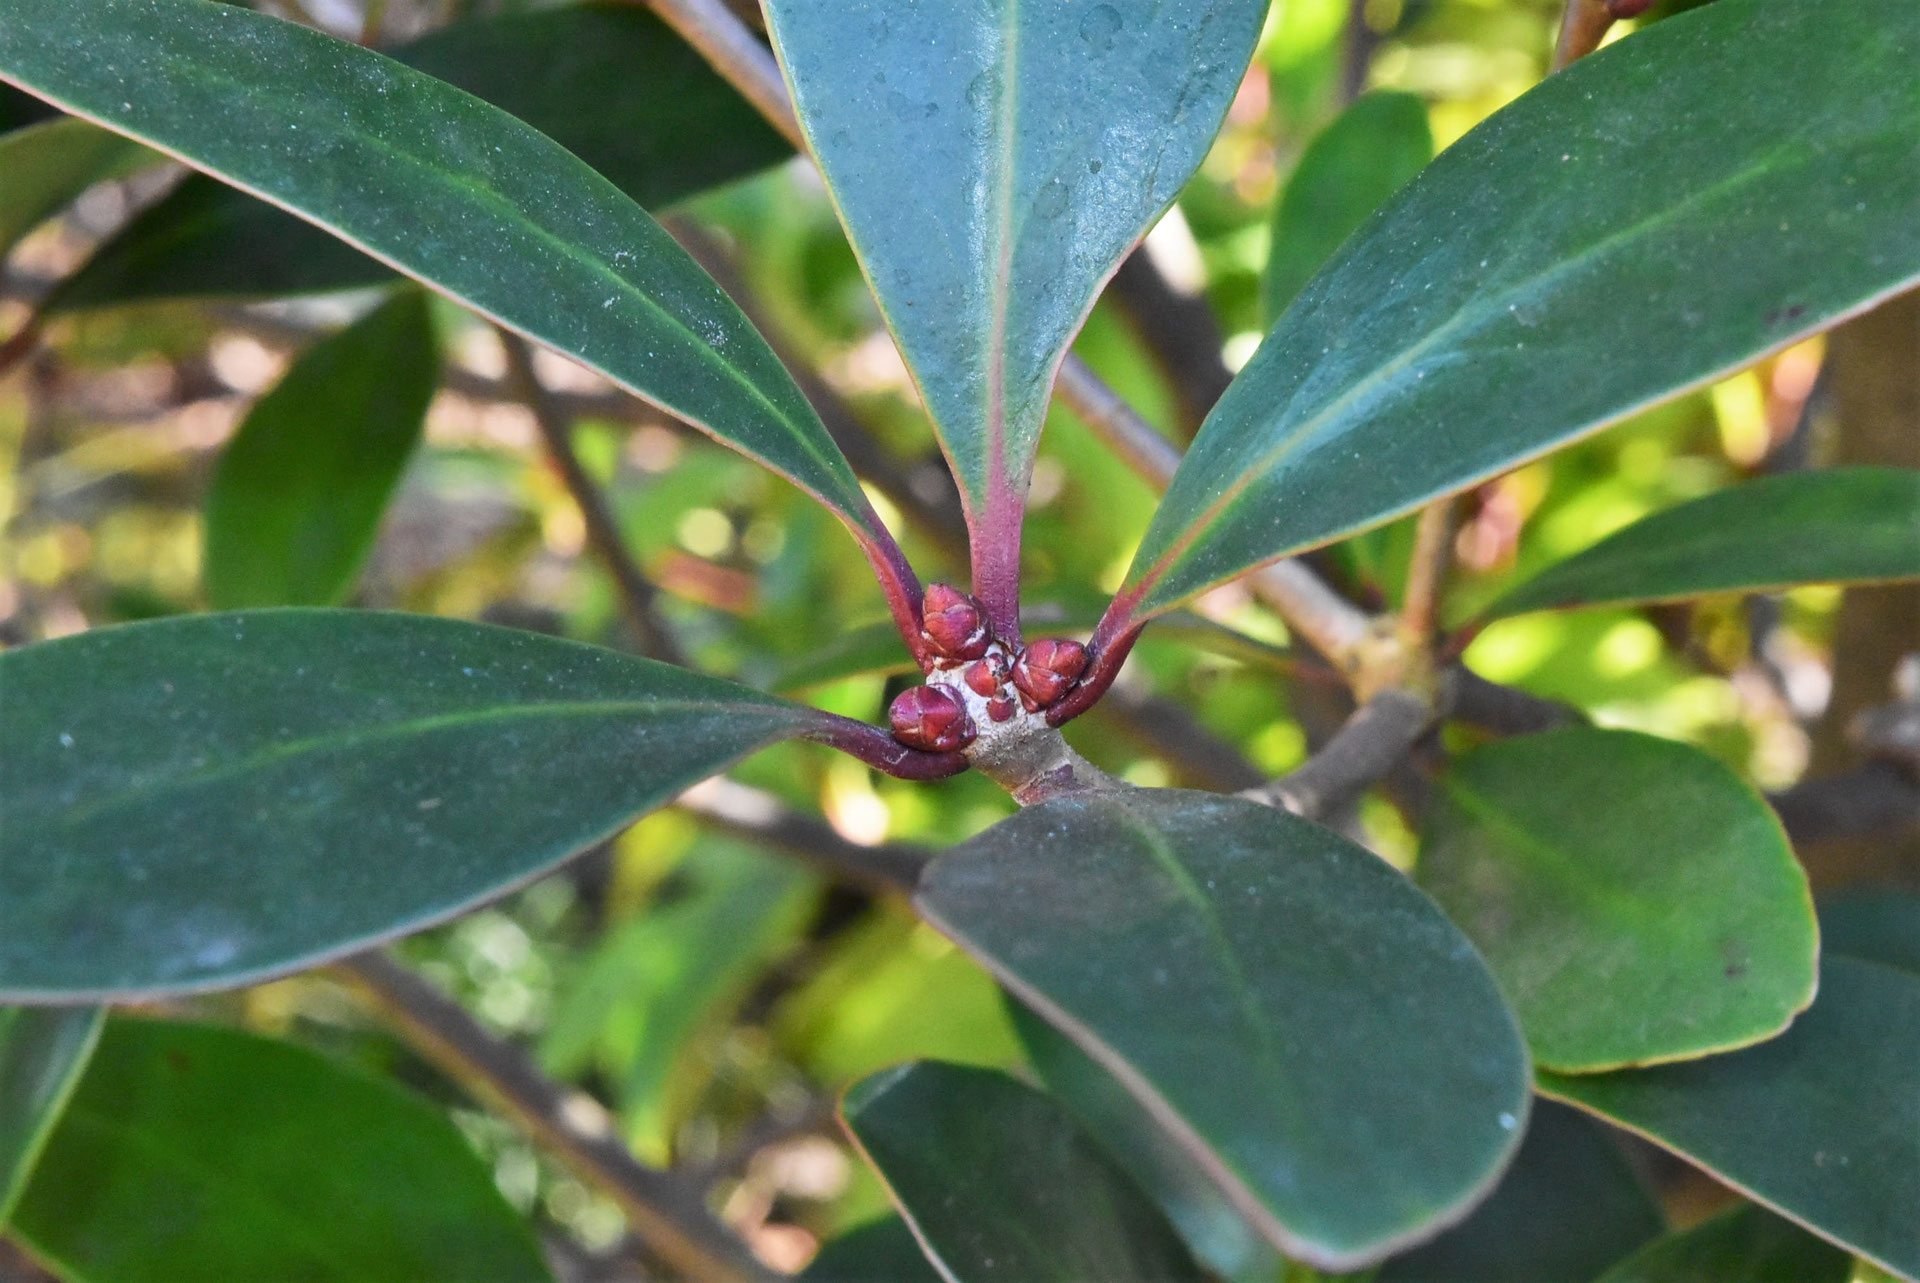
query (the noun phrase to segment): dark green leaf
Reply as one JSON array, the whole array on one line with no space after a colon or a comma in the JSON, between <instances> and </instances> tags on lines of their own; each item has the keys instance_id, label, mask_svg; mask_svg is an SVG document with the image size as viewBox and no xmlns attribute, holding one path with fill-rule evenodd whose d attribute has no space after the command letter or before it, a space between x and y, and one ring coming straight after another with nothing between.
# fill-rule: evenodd
<instances>
[{"instance_id":1,"label":"dark green leaf","mask_svg":"<svg viewBox=\"0 0 1920 1283\"><path fill-rule=\"evenodd\" d=\"M1588 1072L1706 1055L1772 1037L1813 1000L1819 938L1808 885L1775 814L1762 797L1727 768L1690 746L1637 733L1578 727L1497 742L1460 758L1447 772L1423 842L1418 878L1485 954L1520 1016L1536 1061L1564 1072Z\"/></svg>"},{"instance_id":2,"label":"dark green leaf","mask_svg":"<svg viewBox=\"0 0 1920 1283\"><path fill-rule=\"evenodd\" d=\"M1617 1144L1604 1129L1576 1111L1546 1101L1536 1105L1520 1152L1498 1187L1468 1220L1413 1252L1387 1262L1372 1283L1588 1283L1607 1266L1662 1232L1665 1220Z\"/></svg>"},{"instance_id":3,"label":"dark green leaf","mask_svg":"<svg viewBox=\"0 0 1920 1283\"><path fill-rule=\"evenodd\" d=\"M1840 955L1897 967L1920 975L1920 894L1889 891L1855 890L1821 898L1818 907L1823 953L1830 955Z\"/></svg>"},{"instance_id":4,"label":"dark green leaf","mask_svg":"<svg viewBox=\"0 0 1920 1283\"><path fill-rule=\"evenodd\" d=\"M1283 1262L1232 1205L1195 1156L1179 1144L1117 1080L1064 1035L1012 998L1006 1004L1033 1068L1049 1091L1163 1211L1202 1264L1224 1279L1275 1278Z\"/></svg>"},{"instance_id":5,"label":"dark green leaf","mask_svg":"<svg viewBox=\"0 0 1920 1283\"><path fill-rule=\"evenodd\" d=\"M890 1216L853 1229L828 1242L800 1277L801 1283L942 1283L942 1276L927 1259L911 1229L898 1216Z\"/></svg>"},{"instance_id":6,"label":"dark green leaf","mask_svg":"<svg viewBox=\"0 0 1920 1283\"><path fill-rule=\"evenodd\" d=\"M870 548L887 539L847 464L774 354L735 306L651 218L611 183L531 127L450 86L372 52L299 26L207 0L9 0L9 22L0 29L0 74L71 111L157 147L321 226L462 303L584 363L784 474L841 514Z\"/></svg>"},{"instance_id":7,"label":"dark green leaf","mask_svg":"<svg viewBox=\"0 0 1920 1283\"><path fill-rule=\"evenodd\" d=\"M0 1009L0 1231L6 1227L45 1144L89 1058L103 1022L104 1010L90 1007Z\"/></svg>"},{"instance_id":8,"label":"dark green leaf","mask_svg":"<svg viewBox=\"0 0 1920 1283\"><path fill-rule=\"evenodd\" d=\"M350 1072L305 1049L227 1029L136 1020L110 1021L96 1055L49 1144L15 1221L19 1234L65 1278L140 1283L222 1279L416 1283L429 1279L543 1280L550 1278L533 1235L494 1187L490 1173L443 1112L394 1086Z\"/></svg>"},{"instance_id":9,"label":"dark green leaf","mask_svg":"<svg viewBox=\"0 0 1920 1283\"><path fill-rule=\"evenodd\" d=\"M1157 788L1085 795L1034 805L933 861L915 903L933 924L990 967L1012 991L1124 1083L1276 1247L1330 1269L1373 1261L1460 1218L1491 1186L1518 1142L1529 1102L1525 1046L1487 968L1434 904L1383 861L1326 829L1249 801Z\"/></svg>"},{"instance_id":10,"label":"dark green leaf","mask_svg":"<svg viewBox=\"0 0 1920 1283\"><path fill-rule=\"evenodd\" d=\"M0 252L0 259L28 232L71 202L93 184L160 160L153 153L120 136L79 120L53 120L0 136Z\"/></svg>"},{"instance_id":11,"label":"dark green leaf","mask_svg":"<svg viewBox=\"0 0 1920 1283\"><path fill-rule=\"evenodd\" d=\"M1502 598L1487 613L1491 618L1544 609L1668 600L1719 592L1752 592L1808 583L1881 581L1920 577L1920 470L1855 467L1766 477L1662 511L1633 524L1546 571Z\"/></svg>"},{"instance_id":12,"label":"dark green leaf","mask_svg":"<svg viewBox=\"0 0 1920 1283\"><path fill-rule=\"evenodd\" d=\"M334 604L346 598L374 541L386 505L420 437L439 376L439 353L427 294L409 288L348 328L311 346L278 385L257 402L221 455L206 498L204 580L207 599L216 608Z\"/></svg>"},{"instance_id":13,"label":"dark green leaf","mask_svg":"<svg viewBox=\"0 0 1920 1283\"><path fill-rule=\"evenodd\" d=\"M843 1120L942 1274L957 1283L1003 1279L1020 1283L1164 1281L1203 1278L1166 1220L1052 1101L999 1072L932 1061L922 1061L881 1072L850 1087L843 1101Z\"/></svg>"},{"instance_id":14,"label":"dark green leaf","mask_svg":"<svg viewBox=\"0 0 1920 1283\"><path fill-rule=\"evenodd\" d=\"M791 149L690 47L643 7L605 1L457 23L390 51L394 58L492 103L545 133L650 210L754 172L791 154ZM389 270L310 224L222 184L196 176L134 219L49 296L49 313L141 300L214 295L264 296L375 284L392 279Z\"/></svg>"},{"instance_id":15,"label":"dark green leaf","mask_svg":"<svg viewBox=\"0 0 1920 1283\"><path fill-rule=\"evenodd\" d=\"M1148 617L1262 562L1366 528L1527 460L1837 321L1920 279L1920 7L1907 0L1856 0L1846 5L1721 0L1641 31L1551 78L1449 148L1355 236L1293 304L1200 431L1145 538L1120 602L1124 617ZM1787 110L1779 86L1797 86Z\"/></svg>"},{"instance_id":16,"label":"dark green leaf","mask_svg":"<svg viewBox=\"0 0 1920 1283\"><path fill-rule=\"evenodd\" d=\"M1016 522L1059 360L1110 272L1173 200L1206 153L1248 65L1267 0L1163 0L1155 5L980 3L869 4L852 0L770 0L766 7L804 127L883 311L918 382L975 521Z\"/></svg>"},{"instance_id":17,"label":"dark green leaf","mask_svg":"<svg viewBox=\"0 0 1920 1283\"><path fill-rule=\"evenodd\" d=\"M1600 1277L1596 1283L1847 1283L1853 1268L1849 1255L1766 1210L1749 1204L1730 1210L1695 1227L1653 1242Z\"/></svg>"},{"instance_id":18,"label":"dark green leaf","mask_svg":"<svg viewBox=\"0 0 1920 1283\"><path fill-rule=\"evenodd\" d=\"M358 612L293 610L176 618L103 630L0 654L0 688L7 692L0 765L0 995L39 1001L191 990L246 983L422 927L522 882L751 751L804 731L822 715L718 679L561 640L449 620Z\"/></svg>"},{"instance_id":19,"label":"dark green leaf","mask_svg":"<svg viewBox=\"0 0 1920 1283\"><path fill-rule=\"evenodd\" d=\"M1826 1237L1903 1275L1920 1274L1920 1113L1920 976L1871 963L1828 957L1817 1002L1781 1037L1742 1051L1692 1062L1600 1075L1566 1076L1541 1071L1540 1090L1607 1117L1696 1162L1736 1188Z\"/></svg>"},{"instance_id":20,"label":"dark green leaf","mask_svg":"<svg viewBox=\"0 0 1920 1283\"><path fill-rule=\"evenodd\" d=\"M1270 254L1263 283L1263 297L1268 317L1277 318L1338 249L1376 209L1421 171L1434 155L1434 143L1424 101L1414 94L1378 90L1360 98L1309 144L1276 206Z\"/></svg>"}]
</instances>

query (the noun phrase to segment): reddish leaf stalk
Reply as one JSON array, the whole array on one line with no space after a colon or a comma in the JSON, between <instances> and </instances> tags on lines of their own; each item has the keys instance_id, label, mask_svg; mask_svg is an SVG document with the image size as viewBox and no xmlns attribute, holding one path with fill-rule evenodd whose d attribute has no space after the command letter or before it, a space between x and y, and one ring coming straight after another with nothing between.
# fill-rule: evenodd
<instances>
[{"instance_id":1,"label":"reddish leaf stalk","mask_svg":"<svg viewBox=\"0 0 1920 1283\"><path fill-rule=\"evenodd\" d=\"M968 510L971 540L972 589L985 608L996 638L1016 650L1022 643L1019 615L1021 575L1020 558L1024 512L1020 496L997 467L982 512Z\"/></svg>"},{"instance_id":2,"label":"reddish leaf stalk","mask_svg":"<svg viewBox=\"0 0 1920 1283\"><path fill-rule=\"evenodd\" d=\"M1131 624L1116 633L1108 631L1108 621L1114 617L1111 611L1088 645L1089 664L1077 683L1056 703L1046 709L1046 720L1050 726L1059 727L1093 707L1112 685L1144 627L1144 623Z\"/></svg>"},{"instance_id":3,"label":"reddish leaf stalk","mask_svg":"<svg viewBox=\"0 0 1920 1283\"><path fill-rule=\"evenodd\" d=\"M822 712L814 727L805 733L806 737L839 750L888 775L901 779L922 781L944 779L966 770L970 763L960 752L927 752L909 748L878 727L834 714Z\"/></svg>"},{"instance_id":4,"label":"reddish leaf stalk","mask_svg":"<svg viewBox=\"0 0 1920 1283\"><path fill-rule=\"evenodd\" d=\"M884 527L875 515L871 530L849 525L885 596L893 621L915 662L925 671L934 659L921 630L922 587L915 572L897 543L884 533Z\"/></svg>"}]
</instances>

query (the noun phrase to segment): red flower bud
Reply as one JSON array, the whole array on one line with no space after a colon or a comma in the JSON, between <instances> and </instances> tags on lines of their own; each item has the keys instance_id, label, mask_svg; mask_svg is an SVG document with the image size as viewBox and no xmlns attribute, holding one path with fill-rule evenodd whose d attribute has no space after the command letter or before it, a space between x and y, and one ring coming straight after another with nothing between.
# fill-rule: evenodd
<instances>
[{"instance_id":1,"label":"red flower bud","mask_svg":"<svg viewBox=\"0 0 1920 1283\"><path fill-rule=\"evenodd\" d=\"M961 700L948 690L922 684L903 691L890 706L889 719L894 737L907 747L934 752L955 751L970 743L975 735L975 728Z\"/></svg>"},{"instance_id":2,"label":"red flower bud","mask_svg":"<svg viewBox=\"0 0 1920 1283\"><path fill-rule=\"evenodd\" d=\"M1088 655L1084 646L1072 640L1042 639L1031 643L1013 665L1012 680L1023 696L1023 702L1032 711L1049 706L1058 700L1088 666Z\"/></svg>"},{"instance_id":3,"label":"red flower bud","mask_svg":"<svg viewBox=\"0 0 1920 1283\"><path fill-rule=\"evenodd\" d=\"M975 660L986 654L991 638L988 622L983 609L975 599L946 584L936 583L928 585L923 598L922 611L922 632L931 647L941 657L952 660Z\"/></svg>"},{"instance_id":4,"label":"red flower bud","mask_svg":"<svg viewBox=\"0 0 1920 1283\"><path fill-rule=\"evenodd\" d=\"M998 695L1009 674L1009 667L1003 655L998 652L991 652L986 657L971 664L964 670L963 677L967 685L980 696L990 698Z\"/></svg>"},{"instance_id":5,"label":"red flower bud","mask_svg":"<svg viewBox=\"0 0 1920 1283\"><path fill-rule=\"evenodd\" d=\"M1017 708L1015 699L1010 696L1000 696L989 700L987 706L987 711L991 719L996 723L1003 723L1011 719L1015 715Z\"/></svg>"},{"instance_id":6,"label":"red flower bud","mask_svg":"<svg viewBox=\"0 0 1920 1283\"><path fill-rule=\"evenodd\" d=\"M1607 0L1607 7L1612 17L1619 20L1629 19L1637 16L1650 8L1654 0Z\"/></svg>"}]
</instances>

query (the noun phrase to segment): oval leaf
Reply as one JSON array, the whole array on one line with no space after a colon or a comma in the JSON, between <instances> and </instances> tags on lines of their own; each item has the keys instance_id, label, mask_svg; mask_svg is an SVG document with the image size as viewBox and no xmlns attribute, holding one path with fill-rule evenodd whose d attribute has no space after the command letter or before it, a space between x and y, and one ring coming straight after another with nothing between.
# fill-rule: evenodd
<instances>
[{"instance_id":1,"label":"oval leaf","mask_svg":"<svg viewBox=\"0 0 1920 1283\"><path fill-rule=\"evenodd\" d=\"M67 119L44 122L0 136L0 173L6 177L0 188L0 259L27 233L75 199L90 186L160 160L153 153L124 138L83 121Z\"/></svg>"},{"instance_id":2,"label":"oval leaf","mask_svg":"<svg viewBox=\"0 0 1920 1283\"><path fill-rule=\"evenodd\" d=\"M1827 958L1817 1003L1782 1036L1755 1047L1693 1062L1601 1075L1539 1074L1540 1090L1593 1111L1701 1165L1735 1188L1837 1243L1905 1276L1920 1275L1920 1116L1920 976L1852 959Z\"/></svg>"},{"instance_id":3,"label":"oval leaf","mask_svg":"<svg viewBox=\"0 0 1920 1283\"><path fill-rule=\"evenodd\" d=\"M1819 936L1806 878L1772 809L1757 792L1716 761L1685 745L1637 733L1578 727L1494 743L1460 758L1445 775L1423 842L1417 877L1484 953L1518 1013L1537 1063L1566 1072L1587 1072L1694 1057L1754 1043L1778 1033L1814 996Z\"/></svg>"},{"instance_id":4,"label":"oval leaf","mask_svg":"<svg viewBox=\"0 0 1920 1283\"><path fill-rule=\"evenodd\" d=\"M532 127L453 87L372 52L303 27L209 0L9 0L8 22L0 30L0 75L70 111L159 148L323 227L355 246L528 337L564 353L792 479L841 514L865 541L887 541L850 468L762 337L693 260L628 196Z\"/></svg>"},{"instance_id":5,"label":"oval leaf","mask_svg":"<svg viewBox=\"0 0 1920 1283\"><path fill-rule=\"evenodd\" d=\"M984 1283L989 1280L1100 1280L1104 1283L1199 1280L1204 1277L1163 1217L1051 1100L998 1071L923 1060L884 1071L849 1087L841 1106L845 1126L879 1175L940 1274L956 1283Z\"/></svg>"},{"instance_id":6,"label":"oval leaf","mask_svg":"<svg viewBox=\"0 0 1920 1283\"><path fill-rule=\"evenodd\" d=\"M1144 540L1120 603L1131 620L1150 616L1258 564L1372 526L1544 453L1652 403L1718 376L1920 281L1920 7L1907 0L1859 0L1844 7L1773 0L1721 0L1641 31L1556 75L1452 145L1357 235L1284 316L1199 432ZM1804 86L1784 110L1778 85Z\"/></svg>"},{"instance_id":7,"label":"oval leaf","mask_svg":"<svg viewBox=\"0 0 1920 1283\"><path fill-rule=\"evenodd\" d=\"M804 731L822 715L724 681L562 640L449 620L347 611L269 611L171 619L97 631L0 655L7 714L0 755L0 994L14 1000L67 1002L232 986L301 967L433 923L526 880L754 750Z\"/></svg>"},{"instance_id":8,"label":"oval leaf","mask_svg":"<svg viewBox=\"0 0 1920 1283\"><path fill-rule=\"evenodd\" d=\"M1434 142L1424 101L1415 94L1377 90L1358 99L1308 145L1275 207L1271 251L1263 280L1263 298L1268 316L1277 318L1340 247L1371 214L1421 171L1434 155Z\"/></svg>"},{"instance_id":9,"label":"oval leaf","mask_svg":"<svg viewBox=\"0 0 1920 1283\"><path fill-rule=\"evenodd\" d=\"M333 604L345 599L373 543L386 506L419 439L439 375L439 355L428 297L410 288L354 324L308 348L276 387L258 401L220 456L206 499L204 577L207 599L217 608Z\"/></svg>"},{"instance_id":10,"label":"oval leaf","mask_svg":"<svg viewBox=\"0 0 1920 1283\"><path fill-rule=\"evenodd\" d=\"M803 126L882 309L924 396L976 530L976 584L981 578L978 531L984 520L1017 557L1021 505L1057 367L1106 278L1170 204L1204 157L1249 63L1268 0L1163 0L1152 5L974 0L873 5L861 0L769 0L766 9Z\"/></svg>"},{"instance_id":11,"label":"oval leaf","mask_svg":"<svg viewBox=\"0 0 1920 1283\"><path fill-rule=\"evenodd\" d=\"M1547 570L1497 601L1488 617L1508 616L1532 610L1671 600L1719 592L1757 592L1809 583L1850 583L1920 578L1920 470L1855 467L1769 476L1678 505L1634 523Z\"/></svg>"},{"instance_id":12,"label":"oval leaf","mask_svg":"<svg viewBox=\"0 0 1920 1283\"><path fill-rule=\"evenodd\" d=\"M1431 901L1382 861L1327 829L1248 801L1158 788L1076 796L1028 808L930 864L915 900L924 917L993 970L1003 983L1127 1086L1267 1238L1289 1254L1333 1270L1365 1264L1458 1220L1493 1183L1518 1142L1528 1106L1526 1051L1487 967Z\"/></svg>"},{"instance_id":13,"label":"oval leaf","mask_svg":"<svg viewBox=\"0 0 1920 1283\"><path fill-rule=\"evenodd\" d=\"M111 1021L17 1213L16 1232L64 1278L150 1283L192 1279L301 1280L311 1283L414 1283L424 1279L547 1280L549 1276L533 1234L495 1188L489 1171L443 1111L384 1081L363 1077L302 1048L227 1029L139 1020Z\"/></svg>"},{"instance_id":14,"label":"oval leaf","mask_svg":"<svg viewBox=\"0 0 1920 1283\"><path fill-rule=\"evenodd\" d=\"M778 162L793 151L689 46L646 9L627 3L599 2L459 22L389 51L391 57L485 100L545 133L648 209L656 209ZM212 296L266 296L371 285L392 279L388 269L310 224L211 179L195 176L137 216L51 292L44 306L49 314L151 299Z\"/></svg>"},{"instance_id":15,"label":"oval leaf","mask_svg":"<svg viewBox=\"0 0 1920 1283\"><path fill-rule=\"evenodd\" d=\"M5 1229L46 1142L90 1056L103 1023L104 1009L89 1007L0 1009L0 1231Z\"/></svg>"},{"instance_id":16,"label":"oval leaf","mask_svg":"<svg viewBox=\"0 0 1920 1283\"><path fill-rule=\"evenodd\" d=\"M1744 1204L1692 1228L1654 1242L1599 1277L1596 1283L1849 1283L1853 1264L1851 1256L1762 1208Z\"/></svg>"}]
</instances>

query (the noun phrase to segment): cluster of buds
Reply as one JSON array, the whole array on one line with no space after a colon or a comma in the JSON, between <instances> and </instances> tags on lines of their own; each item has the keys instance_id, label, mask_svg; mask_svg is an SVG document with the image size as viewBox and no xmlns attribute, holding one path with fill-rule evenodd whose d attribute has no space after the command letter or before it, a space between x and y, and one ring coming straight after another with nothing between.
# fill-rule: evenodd
<instances>
[{"instance_id":1,"label":"cluster of buds","mask_svg":"<svg viewBox=\"0 0 1920 1283\"><path fill-rule=\"evenodd\" d=\"M927 647L941 670L957 669L964 686L985 701L986 714L995 724L1011 720L1021 708L1036 714L1061 699L1088 667L1086 647L1071 640L1042 639L1012 653L994 637L991 624L978 600L948 585L935 583L926 588L922 609L922 634ZM895 739L912 748L941 752L962 750L978 732L961 692L946 684L928 684L905 690L890 706L889 718Z\"/></svg>"}]
</instances>

